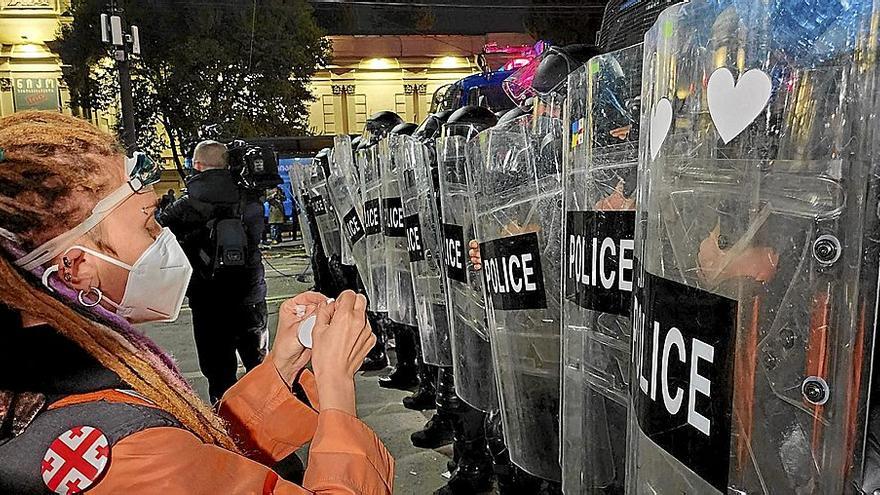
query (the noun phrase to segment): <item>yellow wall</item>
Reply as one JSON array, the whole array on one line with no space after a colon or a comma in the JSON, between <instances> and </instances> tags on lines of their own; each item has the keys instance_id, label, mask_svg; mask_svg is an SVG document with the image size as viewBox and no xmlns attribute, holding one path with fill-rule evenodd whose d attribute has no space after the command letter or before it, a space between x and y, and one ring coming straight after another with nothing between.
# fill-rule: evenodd
<instances>
[{"instance_id":1,"label":"yellow wall","mask_svg":"<svg viewBox=\"0 0 880 495\"><path fill-rule=\"evenodd\" d=\"M531 46L535 41L530 36L520 33L490 33L483 35L363 35L329 36L332 46L332 65L317 73L310 88L318 99L311 105L309 125L314 134L329 135L345 133L354 134L361 132L366 119L371 114L385 110L395 111L407 121L418 124L425 118L435 91L441 87L478 72L477 59L482 58L490 67L501 67L508 59L506 55L485 54L486 46L509 47Z\"/></svg>"},{"instance_id":2,"label":"yellow wall","mask_svg":"<svg viewBox=\"0 0 880 495\"><path fill-rule=\"evenodd\" d=\"M66 6L66 1L56 0L0 0L0 115L6 115L23 108L20 104L16 107L16 93L21 93L19 102L27 99L24 93L28 91L27 87L37 85L46 86L42 94L31 96L50 104L57 100L56 108L60 110L66 107L66 102L69 98L60 78L61 74L58 57L47 48L46 42L54 40L61 21L61 14ZM55 93L49 101L49 93Z\"/></svg>"},{"instance_id":3,"label":"yellow wall","mask_svg":"<svg viewBox=\"0 0 880 495\"><path fill-rule=\"evenodd\" d=\"M56 92L57 105L53 108L70 115L69 93L61 77L60 58L48 48L47 43L55 40L62 23L70 20L63 15L69 7L69 0L0 0L0 116L23 110L21 103L30 101L28 96L41 100L47 98L51 90ZM108 130L112 124L111 116L92 113L92 122ZM27 86L46 85L35 95Z\"/></svg>"},{"instance_id":4,"label":"yellow wall","mask_svg":"<svg viewBox=\"0 0 880 495\"><path fill-rule=\"evenodd\" d=\"M443 86L479 71L473 61L463 57L412 57L408 58L367 58L340 65L334 65L318 73L314 79L311 88L317 99L311 106L309 124L312 132L319 135L348 134L360 133L368 116L379 111L388 110L394 111L407 121L418 124L426 117L434 92Z\"/></svg>"}]
</instances>

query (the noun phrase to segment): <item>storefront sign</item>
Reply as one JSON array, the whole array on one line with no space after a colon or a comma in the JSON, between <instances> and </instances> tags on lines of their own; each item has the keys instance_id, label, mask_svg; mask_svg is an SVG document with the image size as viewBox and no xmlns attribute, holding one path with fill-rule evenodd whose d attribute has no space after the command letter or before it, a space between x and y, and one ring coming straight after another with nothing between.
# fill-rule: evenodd
<instances>
[{"instance_id":1,"label":"storefront sign","mask_svg":"<svg viewBox=\"0 0 880 495\"><path fill-rule=\"evenodd\" d=\"M44 110L59 111L60 105L57 79L50 77L44 78L15 78L13 81L14 103L16 111L35 110Z\"/></svg>"}]
</instances>

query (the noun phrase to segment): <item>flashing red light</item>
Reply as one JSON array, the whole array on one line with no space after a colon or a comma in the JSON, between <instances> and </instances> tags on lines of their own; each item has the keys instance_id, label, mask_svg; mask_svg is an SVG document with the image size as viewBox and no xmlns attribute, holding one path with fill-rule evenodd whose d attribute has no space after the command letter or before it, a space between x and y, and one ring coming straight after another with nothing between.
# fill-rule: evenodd
<instances>
[{"instance_id":1,"label":"flashing red light","mask_svg":"<svg viewBox=\"0 0 880 495\"><path fill-rule=\"evenodd\" d=\"M484 54L491 55L508 55L508 59L499 70L516 70L529 65L532 61L543 53L548 45L545 41L542 40L533 45L506 46L501 47L495 42L489 43L484 46Z\"/></svg>"},{"instance_id":2,"label":"flashing red light","mask_svg":"<svg viewBox=\"0 0 880 495\"><path fill-rule=\"evenodd\" d=\"M546 42L542 40L533 45L499 46L496 41L484 45L483 52L486 54L503 54L512 55L521 58L527 58L531 59L541 54L546 49Z\"/></svg>"}]
</instances>

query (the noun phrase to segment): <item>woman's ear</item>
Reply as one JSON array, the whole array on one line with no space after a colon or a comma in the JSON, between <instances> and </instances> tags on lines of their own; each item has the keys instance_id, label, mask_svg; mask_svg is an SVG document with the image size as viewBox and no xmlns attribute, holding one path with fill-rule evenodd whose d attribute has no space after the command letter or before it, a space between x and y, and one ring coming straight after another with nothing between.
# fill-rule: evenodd
<instances>
[{"instance_id":1,"label":"woman's ear","mask_svg":"<svg viewBox=\"0 0 880 495\"><path fill-rule=\"evenodd\" d=\"M98 268L96 264L98 258L87 253L79 249L75 248L60 257L58 276L62 281L73 289L87 291L94 287L99 287Z\"/></svg>"}]
</instances>

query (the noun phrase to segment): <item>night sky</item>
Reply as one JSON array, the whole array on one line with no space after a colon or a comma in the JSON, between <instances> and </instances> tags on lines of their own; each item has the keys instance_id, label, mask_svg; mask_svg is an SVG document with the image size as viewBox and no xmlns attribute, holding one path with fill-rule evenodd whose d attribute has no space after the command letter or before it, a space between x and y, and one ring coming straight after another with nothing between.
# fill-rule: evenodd
<instances>
[{"instance_id":1,"label":"night sky","mask_svg":"<svg viewBox=\"0 0 880 495\"><path fill-rule=\"evenodd\" d=\"M356 0L312 0L320 25L330 34L484 34L490 32L526 32L540 36L549 31L557 37L590 37L593 42L607 1L595 0L382 0L360 2ZM557 34L552 31L564 25L566 33Z\"/></svg>"}]
</instances>

